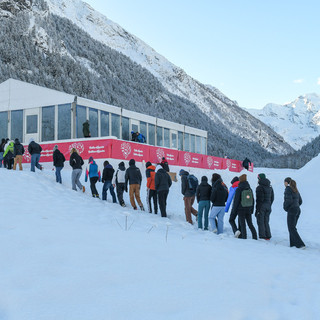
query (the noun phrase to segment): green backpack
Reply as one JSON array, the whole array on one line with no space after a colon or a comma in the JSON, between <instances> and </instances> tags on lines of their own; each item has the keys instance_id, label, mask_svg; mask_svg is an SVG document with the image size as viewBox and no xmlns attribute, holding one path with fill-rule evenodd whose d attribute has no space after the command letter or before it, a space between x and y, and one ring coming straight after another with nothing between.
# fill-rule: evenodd
<instances>
[{"instance_id":1,"label":"green backpack","mask_svg":"<svg viewBox=\"0 0 320 320\"><path fill-rule=\"evenodd\" d=\"M253 194L251 189L246 189L241 192L241 206L245 208L248 207L252 207L253 205Z\"/></svg>"}]
</instances>

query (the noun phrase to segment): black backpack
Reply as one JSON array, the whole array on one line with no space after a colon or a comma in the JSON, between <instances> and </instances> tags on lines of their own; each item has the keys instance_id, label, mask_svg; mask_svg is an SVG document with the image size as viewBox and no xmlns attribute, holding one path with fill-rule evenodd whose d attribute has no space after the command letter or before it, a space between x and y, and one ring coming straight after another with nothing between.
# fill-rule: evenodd
<instances>
[{"instance_id":1,"label":"black backpack","mask_svg":"<svg viewBox=\"0 0 320 320\"><path fill-rule=\"evenodd\" d=\"M198 180L194 175L190 174L187 177L188 184L189 188L189 190L191 190L195 193L197 189L198 185Z\"/></svg>"}]
</instances>

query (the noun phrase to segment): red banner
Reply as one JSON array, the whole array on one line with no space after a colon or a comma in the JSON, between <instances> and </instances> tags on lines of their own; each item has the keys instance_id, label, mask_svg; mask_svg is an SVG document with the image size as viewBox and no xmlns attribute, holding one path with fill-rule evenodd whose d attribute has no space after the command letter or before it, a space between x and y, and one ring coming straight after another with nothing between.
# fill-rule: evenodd
<instances>
[{"instance_id":1,"label":"red banner","mask_svg":"<svg viewBox=\"0 0 320 320\"><path fill-rule=\"evenodd\" d=\"M140 143L126 141L118 140L112 140L112 147L111 158L115 159L119 159L128 160L133 159L139 162L146 161L148 161L149 157L149 150L150 146Z\"/></svg>"},{"instance_id":2,"label":"red banner","mask_svg":"<svg viewBox=\"0 0 320 320\"><path fill-rule=\"evenodd\" d=\"M221 158L210 156L203 155L203 164L202 162L203 168L204 168L212 170L216 169L217 170L223 169L222 168L223 162L223 158Z\"/></svg>"},{"instance_id":3,"label":"red banner","mask_svg":"<svg viewBox=\"0 0 320 320\"><path fill-rule=\"evenodd\" d=\"M179 165L184 166L191 167L202 168L202 161L203 155L199 154L181 151L179 151Z\"/></svg>"},{"instance_id":4,"label":"red banner","mask_svg":"<svg viewBox=\"0 0 320 320\"><path fill-rule=\"evenodd\" d=\"M169 165L177 165L177 164L179 160L179 151L160 147L156 147L150 146L152 147L149 147L149 161L155 164L157 163L161 163L163 156L166 159Z\"/></svg>"}]
</instances>

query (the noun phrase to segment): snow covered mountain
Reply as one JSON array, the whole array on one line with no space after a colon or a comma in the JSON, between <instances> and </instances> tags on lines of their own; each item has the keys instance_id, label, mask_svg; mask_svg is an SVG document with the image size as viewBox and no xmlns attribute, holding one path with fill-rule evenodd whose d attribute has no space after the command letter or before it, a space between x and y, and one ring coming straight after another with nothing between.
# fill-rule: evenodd
<instances>
[{"instance_id":1,"label":"snow covered mountain","mask_svg":"<svg viewBox=\"0 0 320 320\"><path fill-rule=\"evenodd\" d=\"M261 110L253 109L247 109L251 114L269 126L284 138L293 148L297 150L315 138L320 135L320 96L314 93L301 96L292 102L284 105L268 104Z\"/></svg>"},{"instance_id":2,"label":"snow covered mountain","mask_svg":"<svg viewBox=\"0 0 320 320\"><path fill-rule=\"evenodd\" d=\"M218 89L204 85L186 74L182 69L175 66L145 43L80 0L1 0L0 5L0 15L1 19L19 18L22 30L16 31L15 35L8 38L7 34L17 27L17 23L13 23L13 27L7 27L7 31L0 40L7 42L19 36L26 42L21 47L22 53L16 53L19 48L14 42L9 50L5 46L2 51L0 43L0 63L4 63L2 78L6 73L11 77L108 103L207 130L209 135L208 144L208 152L219 156L227 155L239 158L246 156L263 159L269 155L265 151L275 154L286 154L294 151L277 133L242 109L234 102L221 93ZM19 65L17 60L25 58L26 46L31 57ZM118 56L111 52L108 48L118 51ZM17 56L14 62L11 56ZM29 48L31 41L33 47ZM110 64L106 63L109 58ZM37 60L32 62L32 58Z\"/></svg>"}]
</instances>

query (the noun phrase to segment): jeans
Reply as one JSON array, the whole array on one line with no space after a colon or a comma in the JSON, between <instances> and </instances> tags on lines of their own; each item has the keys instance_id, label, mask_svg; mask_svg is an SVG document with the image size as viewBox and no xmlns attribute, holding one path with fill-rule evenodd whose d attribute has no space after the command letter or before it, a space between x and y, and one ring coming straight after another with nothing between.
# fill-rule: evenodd
<instances>
[{"instance_id":1,"label":"jeans","mask_svg":"<svg viewBox=\"0 0 320 320\"><path fill-rule=\"evenodd\" d=\"M102 200L107 200L107 190L109 189L113 200L113 204L114 203L118 202L116 200L115 191L114 193L114 188L111 181L109 180L108 180L104 182L102 192Z\"/></svg>"},{"instance_id":2,"label":"jeans","mask_svg":"<svg viewBox=\"0 0 320 320\"><path fill-rule=\"evenodd\" d=\"M204 213L204 229L207 230L208 230L208 216L210 208L210 200L203 200L199 202L198 209L198 228L202 229L202 223L203 211Z\"/></svg>"},{"instance_id":3,"label":"jeans","mask_svg":"<svg viewBox=\"0 0 320 320\"><path fill-rule=\"evenodd\" d=\"M83 187L82 184L81 184L79 179L80 179L82 173L82 169L74 169L72 172L72 189L76 191L77 191L76 185L81 191Z\"/></svg>"},{"instance_id":4,"label":"jeans","mask_svg":"<svg viewBox=\"0 0 320 320\"><path fill-rule=\"evenodd\" d=\"M37 167L40 171L41 169L41 165L39 163L40 158L40 154L32 154L31 157L31 171L34 172L35 172L35 167Z\"/></svg>"},{"instance_id":5,"label":"jeans","mask_svg":"<svg viewBox=\"0 0 320 320\"><path fill-rule=\"evenodd\" d=\"M116 189L118 200L120 205L124 205L123 195L125 190L125 184L123 183L119 183L116 185Z\"/></svg>"},{"instance_id":6,"label":"jeans","mask_svg":"<svg viewBox=\"0 0 320 320\"><path fill-rule=\"evenodd\" d=\"M4 152L0 152L0 169L2 167L3 157Z\"/></svg>"},{"instance_id":7,"label":"jeans","mask_svg":"<svg viewBox=\"0 0 320 320\"><path fill-rule=\"evenodd\" d=\"M209 219L211 227L214 231L216 229L215 218L218 217L218 221L217 232L219 234L223 233L224 221L225 210L225 206L213 206L210 213Z\"/></svg>"},{"instance_id":8,"label":"jeans","mask_svg":"<svg viewBox=\"0 0 320 320\"><path fill-rule=\"evenodd\" d=\"M56 173L55 171L56 177L56 182L58 183L62 183L61 172L61 170L64 168L62 167L56 167Z\"/></svg>"}]
</instances>

